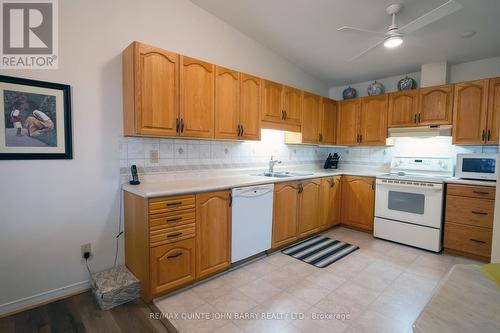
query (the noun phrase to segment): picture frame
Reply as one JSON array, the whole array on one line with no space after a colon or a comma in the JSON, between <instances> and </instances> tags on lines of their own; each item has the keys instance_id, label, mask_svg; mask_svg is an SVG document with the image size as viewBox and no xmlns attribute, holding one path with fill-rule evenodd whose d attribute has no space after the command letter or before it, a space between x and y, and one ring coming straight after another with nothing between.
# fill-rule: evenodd
<instances>
[{"instance_id":1,"label":"picture frame","mask_svg":"<svg viewBox=\"0 0 500 333\"><path fill-rule=\"evenodd\" d=\"M0 160L29 160L52 159L73 159L72 144L71 105L70 85L0 75Z\"/></svg>"}]
</instances>

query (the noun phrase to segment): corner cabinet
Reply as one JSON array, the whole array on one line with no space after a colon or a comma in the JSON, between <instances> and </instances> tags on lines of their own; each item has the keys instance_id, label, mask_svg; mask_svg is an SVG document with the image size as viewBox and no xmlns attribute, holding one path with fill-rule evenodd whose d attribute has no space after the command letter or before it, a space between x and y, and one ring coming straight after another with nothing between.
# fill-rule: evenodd
<instances>
[{"instance_id":1,"label":"corner cabinet","mask_svg":"<svg viewBox=\"0 0 500 333\"><path fill-rule=\"evenodd\" d=\"M204 138L214 138L214 79L215 65L185 56L180 56L180 136Z\"/></svg>"},{"instance_id":2,"label":"corner cabinet","mask_svg":"<svg viewBox=\"0 0 500 333\"><path fill-rule=\"evenodd\" d=\"M326 229L340 223L340 219L341 191L341 176L334 176L336 177L323 178L321 179L320 198L320 225L321 229Z\"/></svg>"},{"instance_id":3,"label":"corner cabinet","mask_svg":"<svg viewBox=\"0 0 500 333\"><path fill-rule=\"evenodd\" d=\"M375 179L369 177L347 176L343 176L342 181L342 189L341 222L344 225L360 230L369 232L373 232L374 207L375 199Z\"/></svg>"},{"instance_id":4,"label":"corner cabinet","mask_svg":"<svg viewBox=\"0 0 500 333\"><path fill-rule=\"evenodd\" d=\"M179 117L179 55L145 44L134 42L126 48L122 55L123 69L123 92L124 124L124 135L165 136L178 136L177 124Z\"/></svg>"},{"instance_id":5,"label":"corner cabinet","mask_svg":"<svg viewBox=\"0 0 500 333\"><path fill-rule=\"evenodd\" d=\"M300 90L267 80L263 80L262 97L262 127L276 129L293 131L298 132L302 121L302 96L303 92Z\"/></svg>"},{"instance_id":6,"label":"corner cabinet","mask_svg":"<svg viewBox=\"0 0 500 333\"><path fill-rule=\"evenodd\" d=\"M221 192L202 193L196 195L196 212L197 228L196 233L197 253L196 278L202 278L217 273L229 267L231 260L230 250L231 238L231 191L219 191Z\"/></svg>"}]
</instances>

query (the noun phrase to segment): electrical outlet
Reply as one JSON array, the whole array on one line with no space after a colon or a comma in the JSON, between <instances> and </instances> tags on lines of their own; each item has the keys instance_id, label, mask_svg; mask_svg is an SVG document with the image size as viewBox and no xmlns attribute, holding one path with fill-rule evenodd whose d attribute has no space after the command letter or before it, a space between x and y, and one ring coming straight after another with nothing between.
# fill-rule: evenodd
<instances>
[{"instance_id":1,"label":"electrical outlet","mask_svg":"<svg viewBox=\"0 0 500 333\"><path fill-rule=\"evenodd\" d=\"M152 163L158 163L159 161L159 155L158 150L150 150L149 153L149 162Z\"/></svg>"},{"instance_id":2,"label":"electrical outlet","mask_svg":"<svg viewBox=\"0 0 500 333\"><path fill-rule=\"evenodd\" d=\"M84 254L87 252L89 252L92 257L92 252L91 243L87 243L82 245L81 246L81 258L84 258Z\"/></svg>"}]
</instances>

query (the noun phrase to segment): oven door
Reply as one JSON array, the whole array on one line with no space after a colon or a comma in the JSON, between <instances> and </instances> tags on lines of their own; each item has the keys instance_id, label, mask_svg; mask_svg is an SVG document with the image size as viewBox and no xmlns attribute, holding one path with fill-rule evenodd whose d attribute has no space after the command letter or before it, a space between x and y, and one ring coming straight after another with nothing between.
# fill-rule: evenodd
<instances>
[{"instance_id":1,"label":"oven door","mask_svg":"<svg viewBox=\"0 0 500 333\"><path fill-rule=\"evenodd\" d=\"M441 228L442 224L443 188L443 184L427 183L417 183L422 185L407 184L403 182L399 183L389 183L391 180L377 179L376 188L375 217L377 217L436 228Z\"/></svg>"}]
</instances>

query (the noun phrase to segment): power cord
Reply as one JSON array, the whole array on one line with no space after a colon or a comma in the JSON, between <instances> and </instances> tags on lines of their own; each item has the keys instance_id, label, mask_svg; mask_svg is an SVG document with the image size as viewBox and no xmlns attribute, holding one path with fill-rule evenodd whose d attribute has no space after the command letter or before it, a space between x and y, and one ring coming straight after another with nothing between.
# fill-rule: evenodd
<instances>
[{"instance_id":1,"label":"power cord","mask_svg":"<svg viewBox=\"0 0 500 333\"><path fill-rule=\"evenodd\" d=\"M120 237L123 233L122 225L123 221L123 192L124 191L120 190L120 207L118 228L118 232L115 238L116 238L116 244L114 262L113 267L116 267L118 253L119 245L119 239Z\"/></svg>"},{"instance_id":2,"label":"power cord","mask_svg":"<svg viewBox=\"0 0 500 333\"><path fill-rule=\"evenodd\" d=\"M88 261L90 257L90 252L85 252L83 256L83 257L85 260L86 267L89 274L90 279L92 287L95 289L95 287L96 285L92 275L90 267Z\"/></svg>"}]
</instances>

